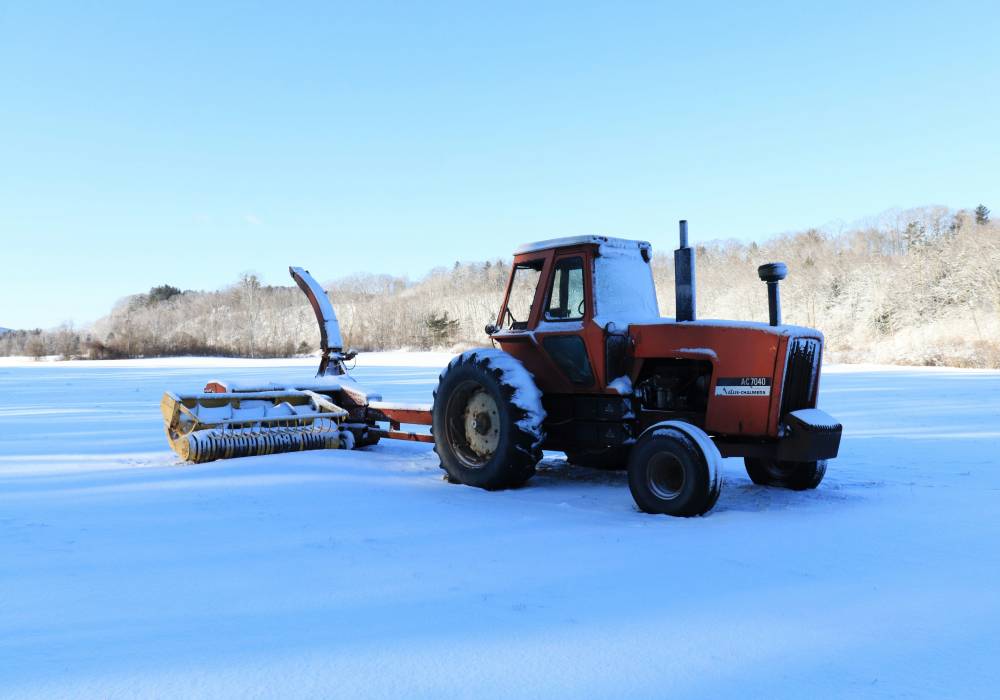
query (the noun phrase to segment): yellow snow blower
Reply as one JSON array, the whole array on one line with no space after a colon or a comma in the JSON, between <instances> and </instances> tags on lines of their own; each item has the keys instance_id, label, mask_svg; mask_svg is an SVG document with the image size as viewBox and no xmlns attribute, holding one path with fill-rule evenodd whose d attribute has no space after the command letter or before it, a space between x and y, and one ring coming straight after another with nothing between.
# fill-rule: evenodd
<instances>
[{"instance_id":1,"label":"yellow snow blower","mask_svg":"<svg viewBox=\"0 0 1000 700\"><path fill-rule=\"evenodd\" d=\"M328 397L309 390L284 389L179 395L169 391L163 396L161 406L171 447L183 460L197 463L220 459L314 449L339 448L341 442L339 424L349 413L335 405Z\"/></svg>"},{"instance_id":2,"label":"yellow snow blower","mask_svg":"<svg viewBox=\"0 0 1000 700\"><path fill-rule=\"evenodd\" d=\"M400 423L430 424L430 406L397 406L378 401L382 397L365 392L347 373L343 363L353 358L355 353L343 350L338 321L325 292L304 269L292 266L288 271L310 301L320 327L322 355L317 376L306 384L293 386L274 384L247 386L211 380L200 393L189 394L165 393L160 404L168 440L173 450L185 461L198 463L221 459L319 449L350 449L377 443L380 437L429 441L431 436L399 431ZM389 422L389 430L378 429L376 421Z\"/></svg>"}]
</instances>

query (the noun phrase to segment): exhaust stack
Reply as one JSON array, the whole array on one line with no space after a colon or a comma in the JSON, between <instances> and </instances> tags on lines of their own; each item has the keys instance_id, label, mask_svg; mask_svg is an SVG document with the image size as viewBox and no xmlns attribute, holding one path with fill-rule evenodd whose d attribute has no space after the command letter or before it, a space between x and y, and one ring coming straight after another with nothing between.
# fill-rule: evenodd
<instances>
[{"instance_id":1,"label":"exhaust stack","mask_svg":"<svg viewBox=\"0 0 1000 700\"><path fill-rule=\"evenodd\" d=\"M779 286L779 282L787 277L787 267L785 263L776 262L762 265L758 267L758 274L761 280L767 283L769 311L769 321L771 326L779 326L782 322Z\"/></svg>"},{"instance_id":2,"label":"exhaust stack","mask_svg":"<svg viewBox=\"0 0 1000 700\"><path fill-rule=\"evenodd\" d=\"M676 310L675 315L676 321L696 321L695 274L695 250L688 245L687 220L681 220L679 224L680 232L680 247L674 251L675 273L675 298Z\"/></svg>"}]
</instances>

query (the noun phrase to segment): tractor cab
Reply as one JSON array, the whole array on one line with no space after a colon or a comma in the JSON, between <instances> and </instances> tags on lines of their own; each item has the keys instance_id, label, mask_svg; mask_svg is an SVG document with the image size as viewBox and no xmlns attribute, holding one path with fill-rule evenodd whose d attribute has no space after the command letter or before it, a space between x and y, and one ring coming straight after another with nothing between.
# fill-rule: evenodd
<instances>
[{"instance_id":1,"label":"tractor cab","mask_svg":"<svg viewBox=\"0 0 1000 700\"><path fill-rule=\"evenodd\" d=\"M686 222L681 222L680 246L675 252L675 317L661 318L650 263L650 243L596 236L555 239L525 245L516 250L507 292L496 323L486 328L493 342L529 369L544 397L550 445L581 445L590 440L610 446L633 440L642 430L658 422L678 419L709 431L723 450L744 450L748 435L776 439L786 433L789 413L816 408L823 338L817 330L782 325L778 284L787 273L784 264L770 263L757 269L762 281L767 282L770 323L696 320L694 250L688 246Z\"/></svg>"},{"instance_id":2,"label":"tractor cab","mask_svg":"<svg viewBox=\"0 0 1000 700\"><path fill-rule=\"evenodd\" d=\"M496 323L486 330L503 350L518 358L539 380L543 391L563 393L604 392L608 384L624 373L625 332L631 323L660 321L660 317L650 263L651 247L650 243L599 236L582 236L541 241L524 245L515 251L514 262L505 297Z\"/></svg>"}]
</instances>

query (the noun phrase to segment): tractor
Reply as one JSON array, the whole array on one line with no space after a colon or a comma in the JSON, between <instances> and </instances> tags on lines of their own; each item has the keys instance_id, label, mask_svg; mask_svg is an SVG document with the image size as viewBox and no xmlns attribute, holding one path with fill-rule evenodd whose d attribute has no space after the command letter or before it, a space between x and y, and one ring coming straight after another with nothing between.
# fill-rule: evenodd
<instances>
[{"instance_id":1,"label":"tractor","mask_svg":"<svg viewBox=\"0 0 1000 700\"><path fill-rule=\"evenodd\" d=\"M512 269L497 319L484 329L493 347L464 351L442 371L431 405L396 405L364 390L348 374L344 363L356 354L343 348L336 315L324 290L300 267L289 271L309 300L320 326L322 352L318 377L302 385L243 386L211 381L200 394L180 395L168 391L161 402L168 438L175 451L189 461L324 448L359 448L377 444L381 438L432 442L448 481L491 490L521 487L532 475L545 450L564 452L571 465L626 470L634 502L645 513L691 516L706 514L717 501L722 483L721 458L740 457L755 484L797 490L816 488L839 449L842 426L817 406L824 336L818 330L782 324L779 284L788 272L784 263L761 264L757 273L767 287L769 323L696 319L695 250L688 245L687 222L681 221L679 246L675 253L675 318L661 318L651 269L652 247L648 242L598 236L560 238L522 245L514 253ZM430 426L429 433L402 429L403 424Z\"/></svg>"}]
</instances>

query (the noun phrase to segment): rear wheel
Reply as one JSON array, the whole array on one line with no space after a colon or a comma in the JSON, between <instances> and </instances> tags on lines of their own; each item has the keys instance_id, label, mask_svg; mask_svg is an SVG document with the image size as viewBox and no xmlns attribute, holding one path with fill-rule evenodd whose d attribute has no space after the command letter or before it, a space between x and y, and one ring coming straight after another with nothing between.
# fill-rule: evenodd
<instances>
[{"instance_id":1,"label":"rear wheel","mask_svg":"<svg viewBox=\"0 0 1000 700\"><path fill-rule=\"evenodd\" d=\"M466 352L453 360L442 374L434 398L432 431L435 439L435 449L450 481L492 490L516 487L521 485L533 475L541 454L543 412L540 403L540 395L530 375L516 359L500 351L486 349Z\"/></svg>"},{"instance_id":2,"label":"rear wheel","mask_svg":"<svg viewBox=\"0 0 1000 700\"><path fill-rule=\"evenodd\" d=\"M721 488L721 479L717 472L718 465L713 463L692 435L677 427L668 426L654 429L636 444L629 459L628 472L630 489L638 507L648 513L682 516L694 516L706 513L716 504Z\"/></svg>"},{"instance_id":3,"label":"rear wheel","mask_svg":"<svg viewBox=\"0 0 1000 700\"><path fill-rule=\"evenodd\" d=\"M744 461L747 472L753 482L759 485L779 487L794 490L804 490L816 488L821 482L825 474L827 466L827 460L821 460L810 462L792 462L767 459L746 457Z\"/></svg>"}]
</instances>

